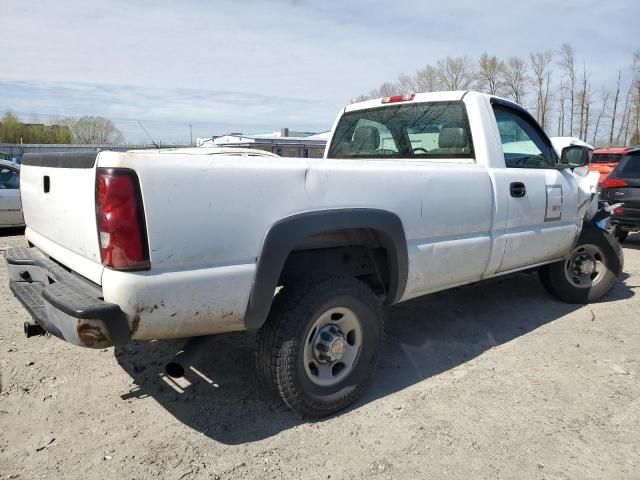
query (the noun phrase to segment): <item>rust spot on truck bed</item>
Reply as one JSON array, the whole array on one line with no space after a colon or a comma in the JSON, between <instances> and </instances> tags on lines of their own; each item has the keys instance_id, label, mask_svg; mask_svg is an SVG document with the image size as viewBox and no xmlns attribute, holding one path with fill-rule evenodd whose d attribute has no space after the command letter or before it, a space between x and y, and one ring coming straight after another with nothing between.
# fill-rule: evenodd
<instances>
[{"instance_id":1,"label":"rust spot on truck bed","mask_svg":"<svg viewBox=\"0 0 640 480\"><path fill-rule=\"evenodd\" d=\"M98 326L87 323L78 322L77 333L79 339L82 345L91 348L101 348L109 346L110 344L108 337Z\"/></svg>"}]
</instances>

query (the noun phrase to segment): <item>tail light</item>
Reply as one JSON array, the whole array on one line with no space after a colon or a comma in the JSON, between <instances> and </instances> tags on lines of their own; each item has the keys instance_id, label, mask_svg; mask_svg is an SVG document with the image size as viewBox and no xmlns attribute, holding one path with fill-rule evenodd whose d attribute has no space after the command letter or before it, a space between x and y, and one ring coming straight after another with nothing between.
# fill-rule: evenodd
<instances>
[{"instance_id":1,"label":"tail light","mask_svg":"<svg viewBox=\"0 0 640 480\"><path fill-rule=\"evenodd\" d=\"M613 210L613 214L618 215L620 215L624 213L624 209L619 207Z\"/></svg>"},{"instance_id":2,"label":"tail light","mask_svg":"<svg viewBox=\"0 0 640 480\"><path fill-rule=\"evenodd\" d=\"M96 212L102 265L118 270L144 270L150 268L150 263L143 207L138 178L134 171L127 169L105 169L99 168L97 172L96 195Z\"/></svg>"},{"instance_id":3,"label":"tail light","mask_svg":"<svg viewBox=\"0 0 640 480\"><path fill-rule=\"evenodd\" d=\"M381 100L381 103L385 104L388 103L395 103L399 102L410 101L414 99L415 97L415 93L411 93L411 94L402 95L398 95L386 97Z\"/></svg>"},{"instance_id":4,"label":"tail light","mask_svg":"<svg viewBox=\"0 0 640 480\"><path fill-rule=\"evenodd\" d=\"M601 187L604 188L613 188L626 187L627 183L623 180L614 178L605 178L601 183Z\"/></svg>"}]
</instances>

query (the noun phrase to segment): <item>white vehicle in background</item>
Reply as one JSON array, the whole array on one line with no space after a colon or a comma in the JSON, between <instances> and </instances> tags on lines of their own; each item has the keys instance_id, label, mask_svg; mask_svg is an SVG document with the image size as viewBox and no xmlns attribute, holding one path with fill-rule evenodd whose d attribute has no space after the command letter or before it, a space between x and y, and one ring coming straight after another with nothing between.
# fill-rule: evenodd
<instances>
[{"instance_id":1,"label":"white vehicle in background","mask_svg":"<svg viewBox=\"0 0 640 480\"><path fill-rule=\"evenodd\" d=\"M20 165L4 160L0 160L0 228L25 226L24 225L20 195Z\"/></svg>"},{"instance_id":2,"label":"white vehicle in background","mask_svg":"<svg viewBox=\"0 0 640 480\"><path fill-rule=\"evenodd\" d=\"M610 292L623 268L622 250L605 226L606 212L595 213L597 177L580 168L588 162L587 148L569 145L559 155L531 114L512 102L478 92L442 92L389 97L348 105L338 116L323 158L284 158L262 155L235 156L210 149L156 150L67 155L24 155L21 187L29 247L6 251L11 289L35 320L24 327L27 334L47 332L74 344L97 349L142 340L205 336L224 332L248 330L257 332L257 367L261 377L291 409L306 417L328 416L352 403L365 390L380 354L384 319L381 306L524 269L538 269L543 285L559 299L575 303L593 302ZM179 377L203 341L193 339L166 372Z\"/></svg>"},{"instance_id":3,"label":"white vehicle in background","mask_svg":"<svg viewBox=\"0 0 640 480\"><path fill-rule=\"evenodd\" d=\"M556 137L549 137L555 149L557 154L560 155L563 149L569 146L581 146L586 148L589 152L589 158L591 158L591 153L595 150L594 146L576 137L554 136Z\"/></svg>"}]
</instances>

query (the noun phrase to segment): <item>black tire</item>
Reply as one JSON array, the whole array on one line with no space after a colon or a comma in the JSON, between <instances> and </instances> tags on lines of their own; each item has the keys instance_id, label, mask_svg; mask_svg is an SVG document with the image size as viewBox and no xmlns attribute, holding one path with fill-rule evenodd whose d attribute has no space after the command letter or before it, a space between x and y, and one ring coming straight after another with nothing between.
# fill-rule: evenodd
<instances>
[{"instance_id":1,"label":"black tire","mask_svg":"<svg viewBox=\"0 0 640 480\"><path fill-rule=\"evenodd\" d=\"M622 249L614 235L589 225L584 228L576 245L569 258L559 262L545 266L539 269L539 277L544 287L552 294L561 300L568 303L583 304L596 301L606 295L614 286L623 269L624 261ZM594 247L598 250L598 260L603 264L602 275L597 275L593 283L586 282L582 285L576 285L577 282L570 280L570 268L574 252L579 253L581 249Z\"/></svg>"},{"instance_id":2,"label":"black tire","mask_svg":"<svg viewBox=\"0 0 640 480\"><path fill-rule=\"evenodd\" d=\"M538 276L541 283L545 289L549 292L551 292L552 287L550 281L550 276L549 269L550 265L546 265L538 269Z\"/></svg>"},{"instance_id":3,"label":"black tire","mask_svg":"<svg viewBox=\"0 0 640 480\"><path fill-rule=\"evenodd\" d=\"M383 339L384 318L381 305L369 287L355 278L343 275L329 275L293 281L278 293L266 322L257 335L256 361L258 371L263 380L275 391L289 408L305 418L317 418L331 415L347 407L361 396L368 384L378 361ZM344 378L338 378L336 385L326 386L317 385L310 376L304 360L306 346L311 344L312 336L318 334L317 320L331 310L340 308L352 311L360 325L358 351Z\"/></svg>"},{"instance_id":4,"label":"black tire","mask_svg":"<svg viewBox=\"0 0 640 480\"><path fill-rule=\"evenodd\" d=\"M628 231L621 230L617 227L614 232L614 234L616 238L620 243L624 242L627 238L629 233Z\"/></svg>"}]
</instances>

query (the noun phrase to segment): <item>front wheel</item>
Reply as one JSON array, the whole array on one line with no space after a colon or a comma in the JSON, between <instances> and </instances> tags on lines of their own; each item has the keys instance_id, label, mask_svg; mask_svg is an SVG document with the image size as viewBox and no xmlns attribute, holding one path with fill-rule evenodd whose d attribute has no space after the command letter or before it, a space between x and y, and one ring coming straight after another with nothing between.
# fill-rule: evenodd
<instances>
[{"instance_id":1,"label":"front wheel","mask_svg":"<svg viewBox=\"0 0 640 480\"><path fill-rule=\"evenodd\" d=\"M542 283L548 291L558 298L566 302L579 304L593 302L604 296L614 287L623 268L623 253L620 244L612 234L588 225L582 232L576 246L565 260L540 268L539 275Z\"/></svg>"},{"instance_id":2,"label":"front wheel","mask_svg":"<svg viewBox=\"0 0 640 480\"><path fill-rule=\"evenodd\" d=\"M628 231L622 230L618 227L616 227L614 231L614 234L616 238L620 243L624 242L627 238L629 233Z\"/></svg>"},{"instance_id":3,"label":"front wheel","mask_svg":"<svg viewBox=\"0 0 640 480\"><path fill-rule=\"evenodd\" d=\"M371 289L357 279L342 275L330 275L321 277L311 277L285 286L277 295L267 321L258 334L256 361L258 370L266 382L281 398L288 407L304 417L317 418L333 414L354 402L364 391L377 364L383 336L383 316L381 306Z\"/></svg>"}]
</instances>

